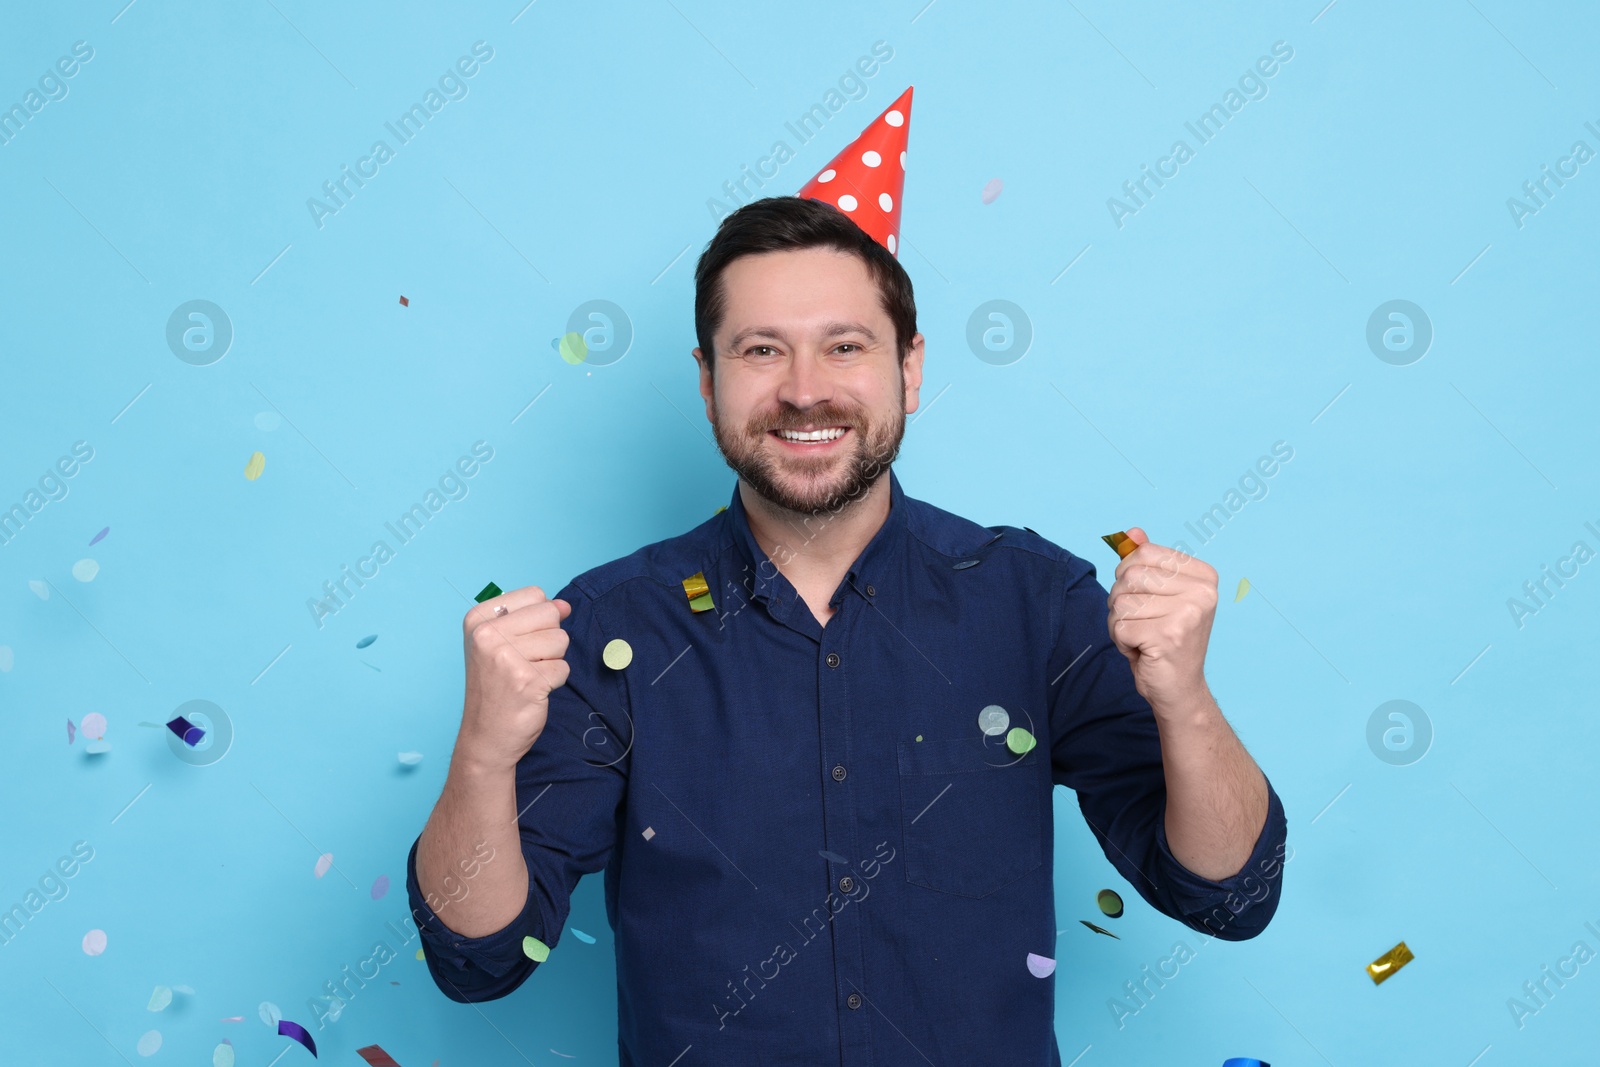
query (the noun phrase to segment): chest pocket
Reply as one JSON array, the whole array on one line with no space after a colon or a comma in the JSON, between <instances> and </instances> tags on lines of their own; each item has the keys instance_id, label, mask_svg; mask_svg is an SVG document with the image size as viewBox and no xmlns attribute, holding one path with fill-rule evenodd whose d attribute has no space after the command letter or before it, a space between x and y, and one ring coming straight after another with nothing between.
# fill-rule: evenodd
<instances>
[{"instance_id":1,"label":"chest pocket","mask_svg":"<svg viewBox=\"0 0 1600 1067\"><path fill-rule=\"evenodd\" d=\"M1038 868L1042 862L1039 747L1018 758L1002 745L985 745L979 736L953 739L898 743L898 764L906 881L936 891L974 898L984 897Z\"/></svg>"}]
</instances>

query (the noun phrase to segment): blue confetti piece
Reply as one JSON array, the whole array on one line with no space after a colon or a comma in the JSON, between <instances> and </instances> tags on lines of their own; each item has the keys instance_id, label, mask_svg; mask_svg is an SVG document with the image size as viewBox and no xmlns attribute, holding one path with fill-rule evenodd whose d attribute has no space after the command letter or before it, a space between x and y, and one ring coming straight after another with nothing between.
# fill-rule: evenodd
<instances>
[{"instance_id":1,"label":"blue confetti piece","mask_svg":"<svg viewBox=\"0 0 1600 1067\"><path fill-rule=\"evenodd\" d=\"M355 648L362 649L366 648L372 644L378 639L376 634L364 637L357 642Z\"/></svg>"},{"instance_id":2,"label":"blue confetti piece","mask_svg":"<svg viewBox=\"0 0 1600 1067\"><path fill-rule=\"evenodd\" d=\"M581 941L587 944L596 944L596 939L592 936L573 927L570 932Z\"/></svg>"},{"instance_id":3,"label":"blue confetti piece","mask_svg":"<svg viewBox=\"0 0 1600 1067\"><path fill-rule=\"evenodd\" d=\"M825 850L819 850L819 855L832 862L849 865L848 859L836 853Z\"/></svg>"}]
</instances>

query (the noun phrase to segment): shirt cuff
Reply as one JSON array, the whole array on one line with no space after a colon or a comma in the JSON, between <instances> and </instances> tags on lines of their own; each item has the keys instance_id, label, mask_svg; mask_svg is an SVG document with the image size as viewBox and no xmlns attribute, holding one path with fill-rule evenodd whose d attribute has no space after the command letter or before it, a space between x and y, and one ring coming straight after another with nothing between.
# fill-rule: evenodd
<instances>
[{"instance_id":1,"label":"shirt cuff","mask_svg":"<svg viewBox=\"0 0 1600 1067\"><path fill-rule=\"evenodd\" d=\"M516 967L525 965L530 971L538 966L522 949L523 937L529 934L536 936L536 908L531 890L521 912L500 931L476 937L462 935L449 928L424 899L416 874L416 854L421 835L411 846L407 863L407 888L412 916L423 940L432 973L438 981L449 984L466 999L473 988L484 984L470 972L475 968L495 978L503 978Z\"/></svg>"},{"instance_id":2,"label":"shirt cuff","mask_svg":"<svg viewBox=\"0 0 1600 1067\"><path fill-rule=\"evenodd\" d=\"M1173 900L1178 904L1188 925L1200 930L1202 922L1206 930L1226 940L1247 939L1265 927L1276 909L1286 852L1287 823L1281 800L1268 779L1268 815L1250 856L1236 874L1221 880L1208 879L1188 869L1172 855L1166 833L1164 816L1157 819L1156 844L1165 882Z\"/></svg>"}]
</instances>

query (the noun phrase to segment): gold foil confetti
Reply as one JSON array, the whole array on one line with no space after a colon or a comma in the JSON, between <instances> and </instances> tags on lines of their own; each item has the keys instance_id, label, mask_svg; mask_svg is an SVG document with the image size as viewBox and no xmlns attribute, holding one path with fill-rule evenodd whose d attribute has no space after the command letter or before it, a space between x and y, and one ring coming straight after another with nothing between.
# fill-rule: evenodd
<instances>
[{"instance_id":1,"label":"gold foil confetti","mask_svg":"<svg viewBox=\"0 0 1600 1067\"><path fill-rule=\"evenodd\" d=\"M703 572L696 572L695 574L683 580L682 584L689 601L689 606L696 613L714 609L714 605Z\"/></svg>"},{"instance_id":2,"label":"gold foil confetti","mask_svg":"<svg viewBox=\"0 0 1600 1067\"><path fill-rule=\"evenodd\" d=\"M1124 532L1118 532L1102 536L1103 540L1118 553L1119 558L1125 558L1138 547L1137 543Z\"/></svg>"},{"instance_id":3,"label":"gold foil confetti","mask_svg":"<svg viewBox=\"0 0 1600 1067\"><path fill-rule=\"evenodd\" d=\"M1112 889L1102 889L1097 895L1097 904L1102 913L1110 918L1120 918L1124 912L1124 905L1121 897Z\"/></svg>"},{"instance_id":4,"label":"gold foil confetti","mask_svg":"<svg viewBox=\"0 0 1600 1067\"><path fill-rule=\"evenodd\" d=\"M633 653L630 644L619 637L608 642L604 647L602 655L604 664L614 670L621 670L628 666L632 659Z\"/></svg>"},{"instance_id":5,"label":"gold foil confetti","mask_svg":"<svg viewBox=\"0 0 1600 1067\"><path fill-rule=\"evenodd\" d=\"M1402 941L1365 967L1375 984L1380 984L1414 958L1406 943Z\"/></svg>"},{"instance_id":6,"label":"gold foil confetti","mask_svg":"<svg viewBox=\"0 0 1600 1067\"><path fill-rule=\"evenodd\" d=\"M1121 938L1109 931L1086 920L1080 920L1080 922L1092 931L1116 939Z\"/></svg>"},{"instance_id":7,"label":"gold foil confetti","mask_svg":"<svg viewBox=\"0 0 1600 1067\"><path fill-rule=\"evenodd\" d=\"M720 505L713 514L718 514L723 511L727 510L727 505Z\"/></svg>"},{"instance_id":8,"label":"gold foil confetti","mask_svg":"<svg viewBox=\"0 0 1600 1067\"><path fill-rule=\"evenodd\" d=\"M1241 600L1250 590L1251 586L1248 578L1241 578L1238 584L1235 598L1235 602Z\"/></svg>"},{"instance_id":9,"label":"gold foil confetti","mask_svg":"<svg viewBox=\"0 0 1600 1067\"><path fill-rule=\"evenodd\" d=\"M256 480L263 473L265 465L265 458L263 452L257 451L251 455L244 472L245 476L248 480Z\"/></svg>"}]
</instances>

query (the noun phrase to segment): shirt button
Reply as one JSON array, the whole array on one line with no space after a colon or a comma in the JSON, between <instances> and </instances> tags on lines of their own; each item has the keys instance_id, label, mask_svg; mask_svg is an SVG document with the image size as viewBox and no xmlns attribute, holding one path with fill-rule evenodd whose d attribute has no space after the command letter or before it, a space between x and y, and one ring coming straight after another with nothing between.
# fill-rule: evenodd
<instances>
[{"instance_id":1,"label":"shirt button","mask_svg":"<svg viewBox=\"0 0 1600 1067\"><path fill-rule=\"evenodd\" d=\"M836 653L829 653L826 658L826 663L830 668L834 668L838 666L840 662L840 656Z\"/></svg>"},{"instance_id":2,"label":"shirt button","mask_svg":"<svg viewBox=\"0 0 1600 1067\"><path fill-rule=\"evenodd\" d=\"M846 1002L849 1008L853 1009L857 1009L861 1006L862 1000L861 996L856 993L852 993L847 998Z\"/></svg>"},{"instance_id":3,"label":"shirt button","mask_svg":"<svg viewBox=\"0 0 1600 1067\"><path fill-rule=\"evenodd\" d=\"M847 773L846 768L842 765L836 765L832 770L832 776L835 781L843 781L846 777Z\"/></svg>"},{"instance_id":4,"label":"shirt button","mask_svg":"<svg viewBox=\"0 0 1600 1067\"><path fill-rule=\"evenodd\" d=\"M869 584L866 587L866 592L869 597L875 596L875 589L873 585Z\"/></svg>"},{"instance_id":5,"label":"shirt button","mask_svg":"<svg viewBox=\"0 0 1600 1067\"><path fill-rule=\"evenodd\" d=\"M847 875L841 878L838 884L840 892L848 894L854 888L854 882L852 877Z\"/></svg>"}]
</instances>

